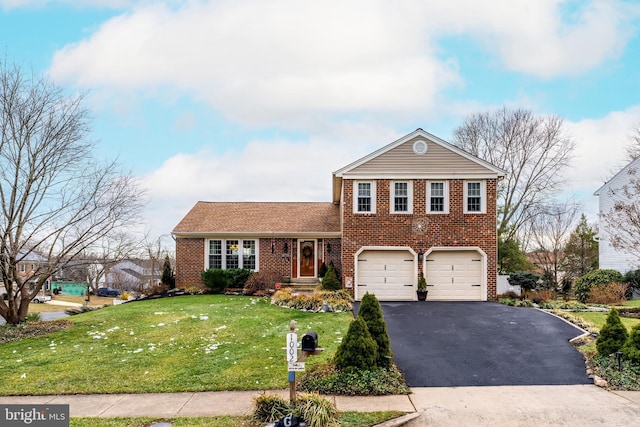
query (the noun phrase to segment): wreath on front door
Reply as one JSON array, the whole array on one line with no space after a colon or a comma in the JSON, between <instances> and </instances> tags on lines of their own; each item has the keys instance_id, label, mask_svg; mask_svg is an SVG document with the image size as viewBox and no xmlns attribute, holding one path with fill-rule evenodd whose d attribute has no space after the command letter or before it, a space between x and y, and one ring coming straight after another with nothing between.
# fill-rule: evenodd
<instances>
[{"instance_id":1,"label":"wreath on front door","mask_svg":"<svg viewBox=\"0 0 640 427\"><path fill-rule=\"evenodd\" d=\"M312 253L312 252L311 248L307 246L303 248L302 253L305 258L307 258L311 257Z\"/></svg>"}]
</instances>

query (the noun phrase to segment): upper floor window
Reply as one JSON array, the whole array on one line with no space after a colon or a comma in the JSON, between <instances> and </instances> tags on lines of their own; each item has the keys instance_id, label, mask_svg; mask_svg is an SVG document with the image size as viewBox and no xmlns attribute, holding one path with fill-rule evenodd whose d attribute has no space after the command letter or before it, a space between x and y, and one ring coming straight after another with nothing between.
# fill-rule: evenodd
<instances>
[{"instance_id":1,"label":"upper floor window","mask_svg":"<svg viewBox=\"0 0 640 427\"><path fill-rule=\"evenodd\" d=\"M355 213L375 213L375 182L371 181L355 181L354 188L354 196L353 205Z\"/></svg>"},{"instance_id":2,"label":"upper floor window","mask_svg":"<svg viewBox=\"0 0 640 427\"><path fill-rule=\"evenodd\" d=\"M430 181L427 186L427 213L448 213L449 208L448 205L448 185L447 181Z\"/></svg>"},{"instance_id":3,"label":"upper floor window","mask_svg":"<svg viewBox=\"0 0 640 427\"><path fill-rule=\"evenodd\" d=\"M391 199L390 204L392 213L412 213L412 203L413 205L412 196L412 181L393 181L391 184Z\"/></svg>"},{"instance_id":4,"label":"upper floor window","mask_svg":"<svg viewBox=\"0 0 640 427\"><path fill-rule=\"evenodd\" d=\"M245 268L247 269L256 270L257 263L256 259L257 255L257 240L251 240L229 239L227 240L209 240L208 261L208 268L215 269Z\"/></svg>"},{"instance_id":5,"label":"upper floor window","mask_svg":"<svg viewBox=\"0 0 640 427\"><path fill-rule=\"evenodd\" d=\"M485 192L485 185L484 181L465 181L464 196L465 200L464 209L464 213L485 213L486 209Z\"/></svg>"}]
</instances>

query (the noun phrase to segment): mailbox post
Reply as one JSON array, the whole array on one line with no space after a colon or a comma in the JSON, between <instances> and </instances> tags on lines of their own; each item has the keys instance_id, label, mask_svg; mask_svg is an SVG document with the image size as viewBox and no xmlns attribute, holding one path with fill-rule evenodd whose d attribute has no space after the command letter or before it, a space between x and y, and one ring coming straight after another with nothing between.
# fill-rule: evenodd
<instances>
[{"instance_id":1,"label":"mailbox post","mask_svg":"<svg viewBox=\"0 0 640 427\"><path fill-rule=\"evenodd\" d=\"M296 401L296 372L304 372L305 368L305 361L308 356L321 354L324 350L318 347L318 336L316 332L310 331L302 337L302 349L297 348L297 334L295 333L296 327L295 321L290 321L290 331L287 335L285 351L288 365L288 378L290 385L290 400L292 403Z\"/></svg>"}]
</instances>

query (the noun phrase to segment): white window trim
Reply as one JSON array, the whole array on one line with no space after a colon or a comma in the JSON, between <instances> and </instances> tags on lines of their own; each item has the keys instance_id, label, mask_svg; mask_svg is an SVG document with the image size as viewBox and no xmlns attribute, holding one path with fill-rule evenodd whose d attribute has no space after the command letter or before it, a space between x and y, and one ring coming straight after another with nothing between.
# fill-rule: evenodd
<instances>
[{"instance_id":1,"label":"white window trim","mask_svg":"<svg viewBox=\"0 0 640 427\"><path fill-rule=\"evenodd\" d=\"M242 265L243 259L243 253L242 255L243 243L245 241L255 241L255 268L251 271L259 271L259 254L260 252L259 247L260 239L256 238L249 238L245 239L239 238L211 238L206 240L205 259L205 264L206 269L210 269L209 261L210 255L210 241L221 241L222 247L221 253L222 259L221 263L222 265L222 269L227 269L226 264L226 244L227 240L231 240L238 241L239 251L238 255L239 259L239 268L246 268Z\"/></svg>"},{"instance_id":2,"label":"white window trim","mask_svg":"<svg viewBox=\"0 0 640 427\"><path fill-rule=\"evenodd\" d=\"M399 214L413 214L413 180L395 180L390 182L390 213ZM408 201L407 211L395 211L395 183L407 183L407 203Z\"/></svg>"},{"instance_id":3,"label":"white window trim","mask_svg":"<svg viewBox=\"0 0 640 427\"><path fill-rule=\"evenodd\" d=\"M355 180L353 186L353 202L352 202L354 214L376 214L376 181L372 180ZM358 183L369 183L371 186L371 211L358 211Z\"/></svg>"},{"instance_id":4,"label":"white window trim","mask_svg":"<svg viewBox=\"0 0 640 427\"><path fill-rule=\"evenodd\" d=\"M430 214L449 214L449 180L431 180L427 182L427 187L426 208L426 212ZM431 208L431 183L443 183L443 192L444 202L443 211L432 211Z\"/></svg>"},{"instance_id":5,"label":"white window trim","mask_svg":"<svg viewBox=\"0 0 640 427\"><path fill-rule=\"evenodd\" d=\"M486 181L482 180L469 180L464 182L464 205L463 209L465 214L486 214ZM480 183L480 189L481 207L480 211L468 211L468 183Z\"/></svg>"}]
</instances>

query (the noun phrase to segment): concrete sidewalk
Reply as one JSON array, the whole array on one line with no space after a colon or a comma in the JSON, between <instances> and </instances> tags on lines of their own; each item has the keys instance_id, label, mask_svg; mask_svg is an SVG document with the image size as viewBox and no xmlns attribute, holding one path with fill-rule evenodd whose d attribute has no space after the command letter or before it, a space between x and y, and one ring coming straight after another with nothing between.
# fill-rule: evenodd
<instances>
[{"instance_id":1,"label":"concrete sidewalk","mask_svg":"<svg viewBox=\"0 0 640 427\"><path fill-rule=\"evenodd\" d=\"M213 416L222 415L248 415L253 408L254 398L264 393L275 393L288 400L289 390L273 390L271 391L240 391L128 394L74 395L46 396L0 396L0 404L69 404L71 417L133 417L142 416L175 417ZM330 396L339 411L354 411L371 412L383 410L394 410L404 412L415 412L415 408L407 395L365 397L355 396Z\"/></svg>"},{"instance_id":2,"label":"concrete sidewalk","mask_svg":"<svg viewBox=\"0 0 640 427\"><path fill-rule=\"evenodd\" d=\"M420 415L404 422L390 422L382 425L404 426L535 426L546 425L579 426L592 425L625 426L637 425L640 415L640 392L610 392L593 385L570 385L566 386L520 386L412 388L412 394L407 396L356 397L350 396L331 396L339 411L371 412L385 410L395 410ZM265 391L226 391L221 392L97 395L32 396L0 397L0 404L69 404L71 417L129 417L148 416L168 418L181 417L228 415L245 415L251 412L254 399ZM276 393L288 400L288 390L275 390L268 393Z\"/></svg>"}]
</instances>

